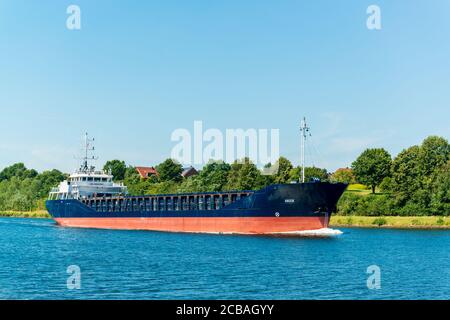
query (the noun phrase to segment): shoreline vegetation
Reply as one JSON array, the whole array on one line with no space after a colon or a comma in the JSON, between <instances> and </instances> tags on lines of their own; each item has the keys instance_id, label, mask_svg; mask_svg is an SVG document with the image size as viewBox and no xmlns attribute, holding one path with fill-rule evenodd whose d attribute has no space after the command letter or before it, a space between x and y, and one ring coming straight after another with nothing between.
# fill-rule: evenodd
<instances>
[{"instance_id":1,"label":"shoreline vegetation","mask_svg":"<svg viewBox=\"0 0 450 320\"><path fill-rule=\"evenodd\" d=\"M378 228L407 229L450 229L450 217L434 216L382 216L378 217L368 216L347 216L335 215L331 217L330 226L331 228L346 227Z\"/></svg>"},{"instance_id":2,"label":"shoreline vegetation","mask_svg":"<svg viewBox=\"0 0 450 320\"><path fill-rule=\"evenodd\" d=\"M334 228L343 227L379 228L418 229L450 229L450 217L436 216L378 216L336 215L332 215L330 223L330 227ZM51 219L51 217L46 210L37 210L35 211L10 211L0 212L0 217L25 218L44 218Z\"/></svg>"},{"instance_id":3,"label":"shoreline vegetation","mask_svg":"<svg viewBox=\"0 0 450 320\"><path fill-rule=\"evenodd\" d=\"M0 213L0 217L5 217L24 218L46 218L51 219L51 217L46 210L37 210L33 211L1 211Z\"/></svg>"}]
</instances>

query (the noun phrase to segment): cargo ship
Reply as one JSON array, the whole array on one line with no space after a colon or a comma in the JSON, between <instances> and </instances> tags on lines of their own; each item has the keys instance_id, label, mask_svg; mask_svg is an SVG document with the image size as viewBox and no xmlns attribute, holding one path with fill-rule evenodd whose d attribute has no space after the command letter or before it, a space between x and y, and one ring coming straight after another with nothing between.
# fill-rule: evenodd
<instances>
[{"instance_id":1,"label":"cargo ship","mask_svg":"<svg viewBox=\"0 0 450 320\"><path fill-rule=\"evenodd\" d=\"M163 194L135 196L128 195L126 186L113 182L113 177L110 172L99 171L93 166L89 166L87 152L90 148L90 141L86 134L85 141L86 155L80 168L56 188L52 188L45 206L57 224L67 227L93 228L200 233L239 234L294 234L306 231L320 230L328 227L331 214L336 211L336 203L346 188L346 184L315 181L270 185L260 190L244 190L196 193Z\"/></svg>"}]
</instances>

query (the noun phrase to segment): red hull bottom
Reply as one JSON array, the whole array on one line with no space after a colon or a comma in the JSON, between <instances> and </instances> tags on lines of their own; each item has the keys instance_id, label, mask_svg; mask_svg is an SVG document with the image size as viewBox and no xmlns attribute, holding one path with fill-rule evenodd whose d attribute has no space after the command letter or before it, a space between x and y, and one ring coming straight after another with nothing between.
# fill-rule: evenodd
<instances>
[{"instance_id":1,"label":"red hull bottom","mask_svg":"<svg viewBox=\"0 0 450 320\"><path fill-rule=\"evenodd\" d=\"M248 234L263 234L292 233L309 230L316 230L328 227L328 218L324 217L239 217L235 218L229 217L224 218L222 217L218 218L210 217L206 218L188 217L171 218L167 217L163 218L100 218L54 218L60 226L87 228L115 229L130 230L143 230L177 232L204 233L225 233Z\"/></svg>"}]
</instances>

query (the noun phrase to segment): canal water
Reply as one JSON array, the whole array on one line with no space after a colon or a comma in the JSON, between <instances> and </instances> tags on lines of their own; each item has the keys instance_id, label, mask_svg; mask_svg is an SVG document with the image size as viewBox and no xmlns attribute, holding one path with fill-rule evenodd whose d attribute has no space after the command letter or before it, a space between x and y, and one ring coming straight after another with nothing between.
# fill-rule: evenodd
<instances>
[{"instance_id":1,"label":"canal water","mask_svg":"<svg viewBox=\"0 0 450 320\"><path fill-rule=\"evenodd\" d=\"M184 234L141 231L123 231L63 228L46 219L0 218L0 299L450 299L450 230L404 230L341 228L342 235L326 238L298 238L226 235Z\"/></svg>"}]
</instances>

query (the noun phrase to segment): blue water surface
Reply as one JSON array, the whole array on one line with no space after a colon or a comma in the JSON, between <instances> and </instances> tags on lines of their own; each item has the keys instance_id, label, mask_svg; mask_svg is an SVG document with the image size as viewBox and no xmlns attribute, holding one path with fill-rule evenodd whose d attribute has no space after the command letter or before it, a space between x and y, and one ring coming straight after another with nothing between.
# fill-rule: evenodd
<instances>
[{"instance_id":1,"label":"blue water surface","mask_svg":"<svg viewBox=\"0 0 450 320\"><path fill-rule=\"evenodd\" d=\"M56 226L51 219L0 218L0 299L7 299L450 299L450 230L403 230L342 228L343 234L332 238L296 238L228 235L186 234L140 231L123 231L67 228ZM81 269L81 289L69 289L67 285L67 267L75 265ZM372 265L379 266L381 273L380 289L369 289L367 285L367 268Z\"/></svg>"}]
</instances>

